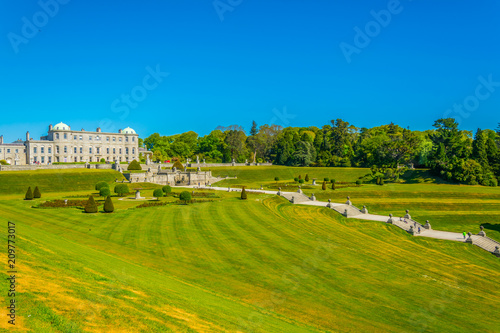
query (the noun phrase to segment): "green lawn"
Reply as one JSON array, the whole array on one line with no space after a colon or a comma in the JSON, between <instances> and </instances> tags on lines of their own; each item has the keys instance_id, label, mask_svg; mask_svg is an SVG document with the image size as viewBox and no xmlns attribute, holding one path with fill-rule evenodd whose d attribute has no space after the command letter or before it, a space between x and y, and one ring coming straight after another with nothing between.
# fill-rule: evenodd
<instances>
[{"instance_id":1,"label":"green lawn","mask_svg":"<svg viewBox=\"0 0 500 333\"><path fill-rule=\"evenodd\" d=\"M75 208L47 209L30 208L37 202L23 201L18 194L0 194L0 223L6 228L7 220L16 221L19 281L17 299L20 305L17 329L38 332L170 332L332 332L495 332L500 326L497 310L500 306L500 259L472 245L410 236L400 229L381 223L351 220L325 208L293 205L274 195L249 194L248 201L239 200L239 193L217 192L222 197L215 202L136 209L137 202L114 199L116 213L87 215ZM350 194L355 204L367 204L371 211L379 210L384 213L384 199L400 203L397 209L415 203L410 209L420 219L434 211L424 204L436 201L456 200L479 212L475 205L494 200L495 188L416 185L367 186L324 192L316 195L339 200ZM90 187L76 191L47 192L39 201L68 196L85 196L95 191ZM143 196L152 196L153 186L140 185L144 189ZM1 293L2 304L7 304L6 293ZM8 329L7 322L2 320L0 328ZM6 231L1 240L6 249ZM71 189L77 186L69 182L66 186ZM176 201L170 197L161 201Z\"/></svg>"}]
</instances>

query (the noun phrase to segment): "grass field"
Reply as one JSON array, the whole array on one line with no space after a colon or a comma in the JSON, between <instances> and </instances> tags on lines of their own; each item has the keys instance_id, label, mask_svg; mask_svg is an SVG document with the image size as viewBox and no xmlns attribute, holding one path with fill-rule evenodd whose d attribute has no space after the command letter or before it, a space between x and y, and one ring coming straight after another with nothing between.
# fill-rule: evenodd
<instances>
[{"instance_id":1,"label":"grass field","mask_svg":"<svg viewBox=\"0 0 500 333\"><path fill-rule=\"evenodd\" d=\"M248 201L240 201L237 193L217 192L221 198L216 202L135 209L137 202L114 200L116 213L88 215L77 209L31 209L36 202L23 201L18 194L0 194L0 222L6 230L1 233L4 246L8 220L16 222L18 241L18 330L38 332L173 332L327 332L496 332L500 326L497 310L500 305L500 259L472 245L412 237L399 229L385 224L347 219L325 208L292 205L277 196L249 194ZM498 190L488 188L414 184L416 185L366 186L320 193L316 195L341 199L350 194L355 204L367 204L371 211L410 208L417 219L434 212L433 203L465 204L472 212L481 210L478 205L497 200ZM68 182L66 190L47 193L38 201L69 196L85 196L92 192L93 185L85 189L68 191L76 186ZM151 197L154 186L148 186L142 195ZM394 208L383 206L388 199L400 205ZM251 183L253 175L240 174L238 180L247 179ZM7 304L6 293L1 293L2 304ZM1 320L0 328L8 329L6 320ZM18 178L18 187L27 186Z\"/></svg>"}]
</instances>

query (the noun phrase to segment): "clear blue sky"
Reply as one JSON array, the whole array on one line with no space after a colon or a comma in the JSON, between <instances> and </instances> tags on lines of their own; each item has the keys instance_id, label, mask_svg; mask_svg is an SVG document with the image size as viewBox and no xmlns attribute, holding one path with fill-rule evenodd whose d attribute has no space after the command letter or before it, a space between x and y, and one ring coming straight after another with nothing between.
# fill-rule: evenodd
<instances>
[{"instance_id":1,"label":"clear blue sky","mask_svg":"<svg viewBox=\"0 0 500 333\"><path fill-rule=\"evenodd\" d=\"M167 135L193 130L204 136L219 125L239 124L249 131L253 119L260 125L272 122L284 126L322 126L332 119L341 118L360 127L371 127L391 122L421 130L431 128L434 120L446 116L459 117L462 129L497 128L500 107L500 3L494 0L461 1L403 0L397 5L390 1L365 1L229 0L81 1L71 0L55 9L53 4L45 7L51 15L45 13L37 1L2 1L0 13L1 86L0 93L0 132L9 142L23 136L28 129L36 137L45 133L47 125L62 121L77 129L93 130L98 126L114 131L130 125L143 137L155 132ZM379 24L370 12L388 11L392 17L381 15ZM468 105L462 112L452 109L455 103ZM372 36L357 37L356 27ZM157 71L161 72L157 81L147 73ZM493 82L486 87L479 77ZM40 26L34 32L32 24ZM133 92L135 97L125 98Z\"/></svg>"}]
</instances>

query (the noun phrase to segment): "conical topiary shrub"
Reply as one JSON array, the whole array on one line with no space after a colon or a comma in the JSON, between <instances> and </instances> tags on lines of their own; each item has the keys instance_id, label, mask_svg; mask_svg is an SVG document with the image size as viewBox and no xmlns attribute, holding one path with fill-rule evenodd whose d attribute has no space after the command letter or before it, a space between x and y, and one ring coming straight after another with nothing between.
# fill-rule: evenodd
<instances>
[{"instance_id":1,"label":"conical topiary shrub","mask_svg":"<svg viewBox=\"0 0 500 333\"><path fill-rule=\"evenodd\" d=\"M104 208L103 209L105 213L110 213L114 212L114 206L111 197L108 195L104 204Z\"/></svg>"},{"instance_id":2,"label":"conical topiary shrub","mask_svg":"<svg viewBox=\"0 0 500 333\"><path fill-rule=\"evenodd\" d=\"M39 186L36 186L34 191L33 193L33 197L36 198L41 198L41 193L38 187Z\"/></svg>"},{"instance_id":3,"label":"conical topiary shrub","mask_svg":"<svg viewBox=\"0 0 500 333\"><path fill-rule=\"evenodd\" d=\"M326 190L326 181L323 181L322 186L322 190Z\"/></svg>"},{"instance_id":4,"label":"conical topiary shrub","mask_svg":"<svg viewBox=\"0 0 500 333\"><path fill-rule=\"evenodd\" d=\"M31 187L29 187L27 191L25 196L25 200L33 200L33 193L31 189Z\"/></svg>"},{"instance_id":5,"label":"conical topiary shrub","mask_svg":"<svg viewBox=\"0 0 500 333\"><path fill-rule=\"evenodd\" d=\"M94 196L89 196L89 199L86 204L85 208L85 212L88 213L97 213L98 211L97 205L93 197Z\"/></svg>"},{"instance_id":6,"label":"conical topiary shrub","mask_svg":"<svg viewBox=\"0 0 500 333\"><path fill-rule=\"evenodd\" d=\"M333 182L332 185L332 190L335 190L335 182Z\"/></svg>"},{"instance_id":7,"label":"conical topiary shrub","mask_svg":"<svg viewBox=\"0 0 500 333\"><path fill-rule=\"evenodd\" d=\"M244 186L242 189L241 195L241 199L244 200L248 199L247 198L247 194Z\"/></svg>"},{"instance_id":8,"label":"conical topiary shrub","mask_svg":"<svg viewBox=\"0 0 500 333\"><path fill-rule=\"evenodd\" d=\"M183 170L184 168L184 167L180 161L178 160L177 159L174 163L172 168L176 168L178 170Z\"/></svg>"},{"instance_id":9,"label":"conical topiary shrub","mask_svg":"<svg viewBox=\"0 0 500 333\"><path fill-rule=\"evenodd\" d=\"M309 182L310 178L309 180L309 177L307 173L305 177L305 182Z\"/></svg>"},{"instance_id":10,"label":"conical topiary shrub","mask_svg":"<svg viewBox=\"0 0 500 333\"><path fill-rule=\"evenodd\" d=\"M134 159L129 165L127 169L127 170L131 171L132 170L142 170L142 168L140 164L137 160Z\"/></svg>"}]
</instances>

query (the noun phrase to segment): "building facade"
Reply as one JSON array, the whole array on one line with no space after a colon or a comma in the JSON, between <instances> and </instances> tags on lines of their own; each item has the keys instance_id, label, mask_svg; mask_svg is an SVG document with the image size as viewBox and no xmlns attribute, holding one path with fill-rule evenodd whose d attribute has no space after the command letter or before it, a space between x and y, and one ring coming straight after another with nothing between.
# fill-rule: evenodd
<instances>
[{"instance_id":1,"label":"building facade","mask_svg":"<svg viewBox=\"0 0 500 333\"><path fill-rule=\"evenodd\" d=\"M95 132L88 132L83 129L79 131L71 130L71 127L63 123L60 123L54 126L49 125L47 135L40 138L40 140L33 140L30 136L29 132L26 133L26 140L7 144L3 143L3 136L0 136L0 160L5 160L9 164L13 165L46 164L51 164L55 162L98 162L103 159L107 162L129 162L135 159L139 161L139 149L138 145L139 137L133 129L128 127L115 133L106 133L97 128Z\"/></svg>"}]
</instances>

